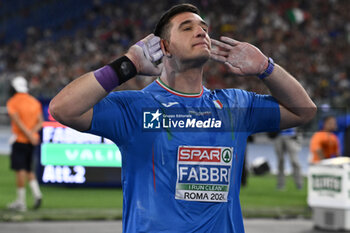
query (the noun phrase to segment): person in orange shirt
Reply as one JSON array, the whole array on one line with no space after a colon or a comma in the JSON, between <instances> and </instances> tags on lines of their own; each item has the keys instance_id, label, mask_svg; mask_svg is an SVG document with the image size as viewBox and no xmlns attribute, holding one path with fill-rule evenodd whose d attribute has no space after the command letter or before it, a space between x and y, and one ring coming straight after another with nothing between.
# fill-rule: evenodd
<instances>
[{"instance_id":1,"label":"person in orange shirt","mask_svg":"<svg viewBox=\"0 0 350 233\"><path fill-rule=\"evenodd\" d=\"M324 120L323 128L312 136L310 143L311 160L310 162L315 164L316 163L320 162L322 159L326 159L335 157L340 156L340 149L339 142L337 137L333 132L337 130L337 123L336 118L332 116L327 116Z\"/></svg>"},{"instance_id":2,"label":"person in orange shirt","mask_svg":"<svg viewBox=\"0 0 350 233\"><path fill-rule=\"evenodd\" d=\"M33 153L36 145L40 143L38 131L41 129L43 123L42 108L40 102L26 92L28 92L28 88L26 79L22 77L16 77L11 81L10 93L11 97L7 102L7 108L9 116L11 120L12 132L16 137L15 141L12 145L11 156L11 169L15 171L16 176L17 198L14 202L8 205L9 209L20 211L22 212L27 210L25 189L26 179L27 177L34 199L34 210L40 207L42 200L42 195L32 167L33 159Z\"/></svg>"}]
</instances>

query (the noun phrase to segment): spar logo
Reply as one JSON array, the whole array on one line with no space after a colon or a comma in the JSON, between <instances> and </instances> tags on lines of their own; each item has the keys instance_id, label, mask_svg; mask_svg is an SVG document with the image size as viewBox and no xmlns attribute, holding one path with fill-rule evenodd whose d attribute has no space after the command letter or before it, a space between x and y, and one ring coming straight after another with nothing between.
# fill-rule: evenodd
<instances>
[{"instance_id":1,"label":"spar logo","mask_svg":"<svg viewBox=\"0 0 350 233\"><path fill-rule=\"evenodd\" d=\"M233 147L210 147L188 146L179 146L178 150L177 167L177 181L175 198L184 200L193 201L220 202L226 202L230 183L230 177L232 165L233 151Z\"/></svg>"},{"instance_id":2,"label":"spar logo","mask_svg":"<svg viewBox=\"0 0 350 233\"><path fill-rule=\"evenodd\" d=\"M232 148L210 147L196 147L180 146L179 149L179 161L191 161L212 162L219 162L223 161L225 163L230 163L232 158Z\"/></svg>"}]
</instances>

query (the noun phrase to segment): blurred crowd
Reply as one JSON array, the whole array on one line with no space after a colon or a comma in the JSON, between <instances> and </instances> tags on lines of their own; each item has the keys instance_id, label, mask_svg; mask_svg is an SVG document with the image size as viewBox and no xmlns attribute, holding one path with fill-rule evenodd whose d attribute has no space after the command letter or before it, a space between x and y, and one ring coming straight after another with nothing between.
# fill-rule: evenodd
<instances>
[{"instance_id":1,"label":"blurred crowd","mask_svg":"<svg viewBox=\"0 0 350 233\"><path fill-rule=\"evenodd\" d=\"M289 1L281 0L199 0L197 1L185 1L199 6L203 18L210 24L210 37L217 39L222 35L253 44L285 68L300 81L317 105L327 105L339 108L347 108L350 104L350 0L293 0ZM153 0L147 1L115 1L103 2L93 1L94 7L86 11L79 20L67 20L60 28L41 30L34 25L26 30L26 41L15 41L0 44L0 105L5 105L8 80L19 74L23 74L30 82L30 92L38 98L50 99L63 87L75 78L87 72L98 68L126 52L127 48L153 31L153 29L161 14L172 5L183 1L168 0L164 1ZM267 93L267 89L257 78L232 76L223 65L210 61L205 69L204 84L208 89L225 88L239 88L260 93ZM140 76L125 83L118 89L141 89L154 79ZM52 35L59 31L70 30L76 28L72 34L53 38ZM74 26L82 22L89 26L79 28ZM19 15L24 21L26 16Z\"/></svg>"}]
</instances>

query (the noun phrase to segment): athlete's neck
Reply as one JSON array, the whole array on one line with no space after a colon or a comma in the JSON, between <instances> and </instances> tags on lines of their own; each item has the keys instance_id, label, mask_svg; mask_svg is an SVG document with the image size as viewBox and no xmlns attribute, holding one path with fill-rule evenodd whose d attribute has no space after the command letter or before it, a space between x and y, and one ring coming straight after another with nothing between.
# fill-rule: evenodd
<instances>
[{"instance_id":1,"label":"athlete's neck","mask_svg":"<svg viewBox=\"0 0 350 233\"><path fill-rule=\"evenodd\" d=\"M160 78L162 82L171 88L179 92L196 94L201 92L202 90L203 67L199 67L201 68L196 68L188 69L184 71L180 72L176 72L175 70L171 70L163 69Z\"/></svg>"}]
</instances>

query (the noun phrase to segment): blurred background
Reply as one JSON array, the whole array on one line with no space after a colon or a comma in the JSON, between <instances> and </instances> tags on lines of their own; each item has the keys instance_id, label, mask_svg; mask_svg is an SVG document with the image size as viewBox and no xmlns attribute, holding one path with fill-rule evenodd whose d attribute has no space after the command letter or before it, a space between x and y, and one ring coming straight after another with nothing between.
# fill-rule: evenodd
<instances>
[{"instance_id":1,"label":"blurred background","mask_svg":"<svg viewBox=\"0 0 350 233\"><path fill-rule=\"evenodd\" d=\"M153 31L154 26L163 12L175 4L185 2L195 4L201 11L201 16L210 24L210 37L217 39L223 35L253 44L292 74L303 86L319 108L319 115L311 122L298 129L303 136L301 151L299 155L303 175L307 173L310 135L319 129L318 121L323 114L333 113L337 116L345 116L350 105L350 0L234 0L228 1L210 0L186 1L164 0L147 0L6 0L0 2L0 154L8 155L8 139L10 134L9 121L5 108L11 79L18 75L22 75L29 81L29 92L44 103L48 103L62 88L74 79L85 73L96 69L124 54L129 47ZM266 88L261 81L254 77L242 77L232 76L222 64L210 62L205 66L204 84L208 89L229 88L239 88L263 94L268 93ZM272 173L276 173L277 165L272 139L264 135L255 135L247 149L247 166L251 167L255 158L263 156L270 165ZM286 209L300 205L302 215L311 216L307 210L305 185L301 193L290 183L286 190L295 192L296 203L292 202ZM121 85L117 90L132 89L136 90L141 89L154 80L154 78L139 76ZM252 214L249 208L256 210L256 203L250 199L259 199L254 190L249 190L249 181L247 190L243 190L249 198L242 200L246 215ZM271 175L264 187L271 187L270 191L275 189L275 178ZM252 178L251 186L262 184L261 180ZM48 199L44 208L56 208ZM47 188L46 195L60 191ZM291 168L286 160L287 174ZM277 201L272 194L271 203ZM8 169L6 164L2 169ZM121 207L119 203L113 206Z\"/></svg>"},{"instance_id":2,"label":"blurred background","mask_svg":"<svg viewBox=\"0 0 350 233\"><path fill-rule=\"evenodd\" d=\"M162 12L174 4L185 1L129 0L15 0L0 2L0 106L4 106L7 97L8 80L20 72L29 80L31 93L38 98L50 99L64 86L75 78L86 72L96 69L124 53L128 47L153 31L154 27ZM335 108L347 108L350 104L349 82L350 64L350 5L348 0L317 0L313 1L299 0L247 0L222 1L216 0L201 0L197 1L186 1L193 3L201 9L202 16L210 25L210 36L214 38L224 35L254 44L267 55L273 57L276 62L284 67L300 81L318 106L325 104ZM223 66L212 62L206 69L204 83L208 89L235 87L266 94L266 87L256 78L232 77ZM140 89L150 82L150 79L137 78L124 85L121 89Z\"/></svg>"}]
</instances>

